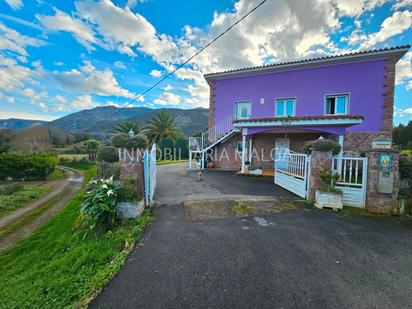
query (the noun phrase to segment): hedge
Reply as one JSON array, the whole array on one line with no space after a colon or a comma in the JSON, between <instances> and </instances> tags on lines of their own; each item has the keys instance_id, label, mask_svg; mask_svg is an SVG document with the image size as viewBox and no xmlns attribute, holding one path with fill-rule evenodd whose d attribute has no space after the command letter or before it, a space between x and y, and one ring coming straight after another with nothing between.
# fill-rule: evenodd
<instances>
[{"instance_id":1,"label":"hedge","mask_svg":"<svg viewBox=\"0 0 412 309\"><path fill-rule=\"evenodd\" d=\"M49 174L53 172L58 162L57 155L50 153L35 153L31 154L9 153L2 153L0 156L0 180L5 180L10 177L14 180L45 180Z\"/></svg>"},{"instance_id":2,"label":"hedge","mask_svg":"<svg viewBox=\"0 0 412 309\"><path fill-rule=\"evenodd\" d=\"M340 153L341 147L338 143L332 140L328 139L317 139L317 140L306 142L303 147L305 153L310 154L310 153L312 149L318 151L331 151L333 155L336 155Z\"/></svg>"}]
</instances>

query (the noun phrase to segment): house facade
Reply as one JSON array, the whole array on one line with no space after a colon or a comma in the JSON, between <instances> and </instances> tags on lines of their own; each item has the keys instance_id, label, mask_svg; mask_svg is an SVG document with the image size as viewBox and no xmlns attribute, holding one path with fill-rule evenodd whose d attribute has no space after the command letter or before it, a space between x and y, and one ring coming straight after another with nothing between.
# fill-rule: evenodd
<instances>
[{"instance_id":1,"label":"house facade","mask_svg":"<svg viewBox=\"0 0 412 309\"><path fill-rule=\"evenodd\" d=\"M382 136L392 140L392 124L394 105L395 64L408 50L410 46L395 47L341 55L214 73L204 75L210 87L209 125L207 140L202 142L202 151L207 151L213 159L215 167L219 168L244 172L246 161L269 169L274 167L274 158L278 149L287 149L300 153L305 142L321 137L333 139L340 143L344 151L350 151L358 154L372 147L372 140Z\"/></svg>"}]
</instances>

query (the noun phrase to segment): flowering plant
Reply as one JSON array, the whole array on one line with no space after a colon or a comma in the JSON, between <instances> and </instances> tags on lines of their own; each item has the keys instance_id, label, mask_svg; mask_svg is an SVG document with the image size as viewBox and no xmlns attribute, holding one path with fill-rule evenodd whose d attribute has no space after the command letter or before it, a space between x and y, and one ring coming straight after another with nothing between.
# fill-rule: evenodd
<instances>
[{"instance_id":1,"label":"flowering plant","mask_svg":"<svg viewBox=\"0 0 412 309\"><path fill-rule=\"evenodd\" d=\"M104 229L109 228L114 225L116 217L116 204L120 187L117 182L113 181L113 177L107 179L93 180L89 182L89 186L91 186L92 190L87 192L87 194L82 204L82 211L89 220L91 229L101 228Z\"/></svg>"}]
</instances>

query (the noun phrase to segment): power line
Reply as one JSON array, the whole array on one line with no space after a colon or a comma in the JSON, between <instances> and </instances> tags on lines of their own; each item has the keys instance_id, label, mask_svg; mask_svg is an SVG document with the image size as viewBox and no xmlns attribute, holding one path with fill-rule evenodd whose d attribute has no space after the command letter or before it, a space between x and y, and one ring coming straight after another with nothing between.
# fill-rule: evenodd
<instances>
[{"instance_id":1,"label":"power line","mask_svg":"<svg viewBox=\"0 0 412 309\"><path fill-rule=\"evenodd\" d=\"M266 2L268 0L264 0L256 6L243 16L215 38L205 45L194 54L178 66L172 71L164 76L159 80L151 86L144 91L139 94L129 102L104 119L103 121L107 121L115 115L126 108L126 107L130 105L153 89L168 78L201 53L215 42L224 35L237 25Z\"/></svg>"}]
</instances>

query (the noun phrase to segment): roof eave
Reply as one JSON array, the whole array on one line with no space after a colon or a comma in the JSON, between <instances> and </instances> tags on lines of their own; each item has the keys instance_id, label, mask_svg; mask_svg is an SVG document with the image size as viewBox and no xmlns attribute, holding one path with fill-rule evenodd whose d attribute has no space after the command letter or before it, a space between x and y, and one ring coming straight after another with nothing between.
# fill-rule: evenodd
<instances>
[{"instance_id":1,"label":"roof eave","mask_svg":"<svg viewBox=\"0 0 412 309\"><path fill-rule=\"evenodd\" d=\"M281 71L286 71L307 68L319 67L324 66L357 62L383 59L387 59L393 56L397 61L410 49L409 44L398 48L386 49L368 52L353 54L333 56L326 58L320 58L286 63L269 66L265 66L242 69L208 74L205 74L204 77L208 83L213 80L261 74L264 74Z\"/></svg>"}]
</instances>

